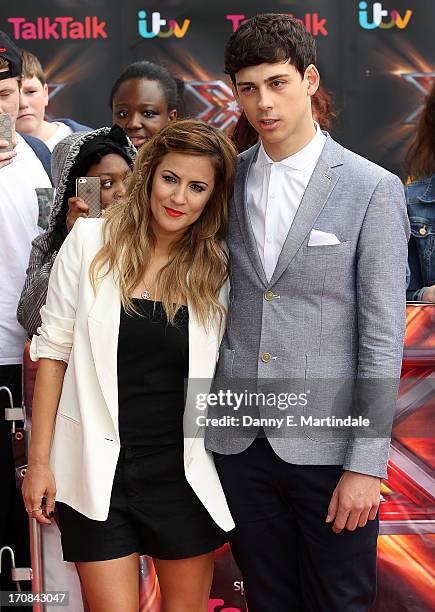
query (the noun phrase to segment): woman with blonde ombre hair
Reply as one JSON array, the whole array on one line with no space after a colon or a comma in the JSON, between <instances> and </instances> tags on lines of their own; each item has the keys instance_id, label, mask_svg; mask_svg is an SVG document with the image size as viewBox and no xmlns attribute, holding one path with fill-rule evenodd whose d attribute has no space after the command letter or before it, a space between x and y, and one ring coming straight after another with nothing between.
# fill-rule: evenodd
<instances>
[{"instance_id":1,"label":"woman with blonde ombre hair","mask_svg":"<svg viewBox=\"0 0 435 612\"><path fill-rule=\"evenodd\" d=\"M142 147L124 199L107 210L104 219L79 219L63 244L52 271L46 305L41 310L42 324L32 342L31 357L40 360L33 403L32 439L23 494L29 516L48 524L56 506L61 533L64 559L76 563L91 612L136 612L139 607L139 554L148 554L153 558L160 585L165 612L206 612L213 571L213 551L227 541L227 534L234 526L210 453L205 450L202 427L205 416L197 399L209 389L225 324L227 292L227 256L222 240L226 231L227 207L234 179L236 152L230 140L221 132L198 121L188 120L171 123Z\"/></svg>"}]
</instances>

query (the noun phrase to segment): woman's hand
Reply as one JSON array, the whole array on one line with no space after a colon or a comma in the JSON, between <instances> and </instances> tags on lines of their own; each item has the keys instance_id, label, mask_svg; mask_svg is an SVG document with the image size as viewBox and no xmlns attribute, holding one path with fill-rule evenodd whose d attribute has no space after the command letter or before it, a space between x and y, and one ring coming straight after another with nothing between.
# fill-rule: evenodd
<instances>
[{"instance_id":1,"label":"woman's hand","mask_svg":"<svg viewBox=\"0 0 435 612\"><path fill-rule=\"evenodd\" d=\"M29 465L24 478L22 486L22 494L26 510L30 518L35 518L39 523L46 524L52 524L48 517L52 517L54 513L56 489L54 477L48 465ZM46 500L46 505L45 512L42 506L42 501L45 496Z\"/></svg>"},{"instance_id":2,"label":"woman's hand","mask_svg":"<svg viewBox=\"0 0 435 612\"><path fill-rule=\"evenodd\" d=\"M68 206L69 210L66 216L66 224L69 233L79 217L87 217L89 212L89 207L82 198L76 197L72 197L68 199Z\"/></svg>"}]
</instances>

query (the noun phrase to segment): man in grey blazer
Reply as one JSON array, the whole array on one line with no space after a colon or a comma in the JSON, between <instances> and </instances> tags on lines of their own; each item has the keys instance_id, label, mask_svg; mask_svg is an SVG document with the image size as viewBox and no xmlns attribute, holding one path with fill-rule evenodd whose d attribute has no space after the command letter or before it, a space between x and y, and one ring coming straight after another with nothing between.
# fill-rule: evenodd
<instances>
[{"instance_id":1,"label":"man in grey blazer","mask_svg":"<svg viewBox=\"0 0 435 612\"><path fill-rule=\"evenodd\" d=\"M232 79L234 92L246 116L259 135L259 143L239 156L234 196L230 204L228 237L231 289L227 328L220 350L215 386L248 391L238 406L227 398L216 407L210 402L206 446L215 453L216 464L235 522L231 548L243 574L249 612L339 611L366 612L376 596L376 547L381 478L386 476L390 432L400 374L405 320L405 272L409 229L402 185L396 176L339 145L312 120L311 99L319 84L314 40L299 21L287 15L260 15L241 25L228 41L225 53L226 71ZM274 394L281 402L263 402Z\"/></svg>"}]
</instances>

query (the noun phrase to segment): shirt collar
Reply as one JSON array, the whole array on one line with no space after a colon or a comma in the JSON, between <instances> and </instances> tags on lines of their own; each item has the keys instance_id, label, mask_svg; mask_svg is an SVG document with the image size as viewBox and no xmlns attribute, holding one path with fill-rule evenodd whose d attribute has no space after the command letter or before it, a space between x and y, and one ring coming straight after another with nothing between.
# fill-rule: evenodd
<instances>
[{"instance_id":1,"label":"shirt collar","mask_svg":"<svg viewBox=\"0 0 435 612\"><path fill-rule=\"evenodd\" d=\"M321 153L326 140L326 137L321 130L318 124L315 121L316 131L315 135L309 143L298 152L278 162L274 162L267 154L265 150L262 141L258 152L257 163L263 166L270 164L280 164L293 169L301 171L312 165L315 165Z\"/></svg>"}]
</instances>

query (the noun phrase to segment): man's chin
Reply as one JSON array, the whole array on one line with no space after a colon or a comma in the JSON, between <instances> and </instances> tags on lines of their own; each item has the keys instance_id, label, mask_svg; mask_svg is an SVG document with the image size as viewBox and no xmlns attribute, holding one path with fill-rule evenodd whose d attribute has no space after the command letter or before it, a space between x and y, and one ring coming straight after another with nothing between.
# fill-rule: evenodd
<instances>
[{"instance_id":1,"label":"man's chin","mask_svg":"<svg viewBox=\"0 0 435 612\"><path fill-rule=\"evenodd\" d=\"M285 142L286 139L284 138L282 134L274 133L276 134L266 133L261 133L260 136L262 141L269 144L278 144L282 142Z\"/></svg>"}]
</instances>

